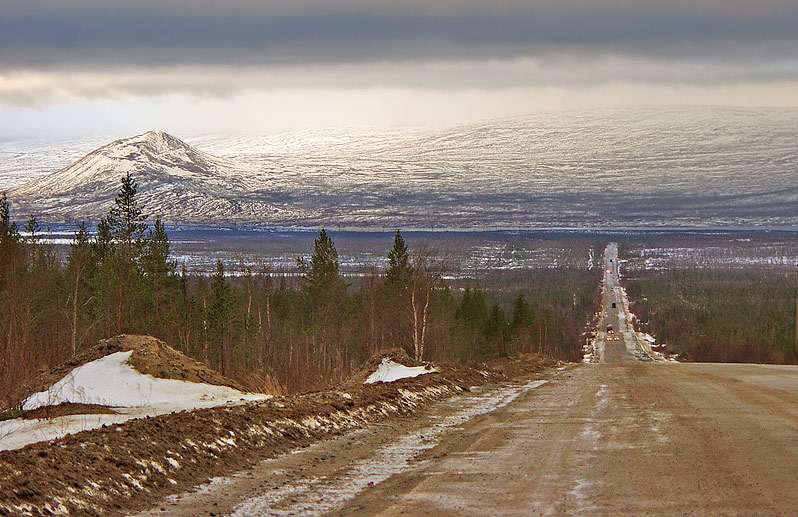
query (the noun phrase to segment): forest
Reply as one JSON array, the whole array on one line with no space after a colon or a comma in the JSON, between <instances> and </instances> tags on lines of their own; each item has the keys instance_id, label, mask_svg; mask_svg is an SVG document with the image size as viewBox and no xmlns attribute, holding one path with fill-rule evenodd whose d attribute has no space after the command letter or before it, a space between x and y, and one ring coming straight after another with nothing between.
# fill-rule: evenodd
<instances>
[{"instance_id":1,"label":"forest","mask_svg":"<svg viewBox=\"0 0 798 517\"><path fill-rule=\"evenodd\" d=\"M658 342L667 345L668 352L679 354L681 360L705 362L737 362L791 364L798 363L798 337L796 333L796 302L798 298L798 279L794 273L760 269L717 269L688 268L649 272L639 272L625 280L632 311L637 316L639 328L655 336Z\"/></svg>"},{"instance_id":2,"label":"forest","mask_svg":"<svg viewBox=\"0 0 798 517\"><path fill-rule=\"evenodd\" d=\"M230 276L220 260L213 275L191 274L170 258L170 243L163 221L157 217L150 226L144 207L138 204L136 180L126 175L111 208L92 233L82 224L65 252L50 244L33 214L20 230L5 194L0 201L0 353L0 407L11 407L19 403L15 393L42 369L52 367L96 344L100 339L124 333L152 335L254 390L293 393L325 388L345 378L376 351L401 346L416 360L473 362L525 352L539 352L567 361L581 358L585 327L598 309L600 272L568 267L500 273L476 281L451 278L446 257L427 242L409 248L397 230L386 269L374 268L356 279L341 277L336 246L326 231L321 229L310 256L297 257L299 277L282 275L267 266L247 269L243 275Z\"/></svg>"}]
</instances>

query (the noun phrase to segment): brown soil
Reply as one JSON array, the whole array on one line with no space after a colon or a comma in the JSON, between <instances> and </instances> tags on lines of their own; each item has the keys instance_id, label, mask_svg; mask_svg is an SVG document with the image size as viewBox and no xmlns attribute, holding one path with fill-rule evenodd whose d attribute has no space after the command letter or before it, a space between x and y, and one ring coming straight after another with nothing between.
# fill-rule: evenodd
<instances>
[{"instance_id":1,"label":"brown soil","mask_svg":"<svg viewBox=\"0 0 798 517\"><path fill-rule=\"evenodd\" d=\"M444 398L474 386L504 379L503 375L492 370L478 370L458 365L437 365L439 372L390 383L366 385L350 382L337 389L290 397L276 397L263 402L231 407L221 407L140 419L64 437L49 443L36 443L17 450L0 452L0 515L17 515L21 508L29 508L32 515L43 515L61 506L70 514L97 515L147 508L167 495L185 491L211 477L226 475L293 448L306 446L321 437L340 434L392 416L411 413L428 401ZM530 368L540 368L543 362L526 360Z\"/></svg>"},{"instance_id":2,"label":"brown soil","mask_svg":"<svg viewBox=\"0 0 798 517\"><path fill-rule=\"evenodd\" d=\"M185 355L169 346L164 342L148 336L119 336L110 339L119 341L122 346L130 346L133 351L129 363L139 372L151 375L157 378L172 379L230 387L242 391L247 391L242 385L226 377L202 363Z\"/></svg>"},{"instance_id":3,"label":"brown soil","mask_svg":"<svg viewBox=\"0 0 798 517\"><path fill-rule=\"evenodd\" d=\"M117 412L106 406L93 404L71 403L64 403L56 405L50 406L45 406L34 410L26 411L21 415L21 419L45 419L77 414L116 414Z\"/></svg>"},{"instance_id":4,"label":"brown soil","mask_svg":"<svg viewBox=\"0 0 798 517\"><path fill-rule=\"evenodd\" d=\"M510 379L514 379L527 377L530 371L538 371L543 369L561 364L561 362L550 357L532 353L518 355L515 357L492 360L485 363L485 366L491 371L500 373Z\"/></svg>"},{"instance_id":5,"label":"brown soil","mask_svg":"<svg viewBox=\"0 0 798 517\"><path fill-rule=\"evenodd\" d=\"M30 395L47 389L64 377L75 368L113 353L133 350L130 360L131 365L138 371L159 378L181 380L229 387L243 391L247 391L242 385L222 375L216 371L170 347L166 343L150 336L125 334L102 340L94 347L66 362L47 371L43 371L30 382L19 388L12 398L18 406Z\"/></svg>"}]
</instances>

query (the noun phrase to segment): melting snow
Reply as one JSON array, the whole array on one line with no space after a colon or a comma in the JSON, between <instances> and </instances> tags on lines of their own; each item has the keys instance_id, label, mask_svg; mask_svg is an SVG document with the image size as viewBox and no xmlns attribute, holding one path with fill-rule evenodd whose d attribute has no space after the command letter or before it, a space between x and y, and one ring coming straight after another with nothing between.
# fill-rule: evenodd
<instances>
[{"instance_id":1,"label":"melting snow","mask_svg":"<svg viewBox=\"0 0 798 517\"><path fill-rule=\"evenodd\" d=\"M16 449L31 443L50 440L74 433L129 420L179 411L211 407L267 399L270 395L244 393L228 387L168 379L162 379L138 372L128 362L132 351L114 353L76 368L49 389L32 395L24 401L23 408L27 410L67 402L105 405L117 408L118 414L71 415L47 419L16 419L0 422L0 450Z\"/></svg>"},{"instance_id":2,"label":"melting snow","mask_svg":"<svg viewBox=\"0 0 798 517\"><path fill-rule=\"evenodd\" d=\"M378 382L393 382L400 379L416 377L423 374L437 372L437 369L423 366L415 367L409 367L395 362L388 358L384 358L378 367L376 371L367 378L364 384L370 384Z\"/></svg>"},{"instance_id":3,"label":"melting snow","mask_svg":"<svg viewBox=\"0 0 798 517\"><path fill-rule=\"evenodd\" d=\"M32 395L24 402L23 409L29 410L44 406L67 402L104 405L115 407L134 407L167 405L173 410L181 410L215 406L234 401L263 399L264 395L246 394L230 387L159 378L136 371L128 362L132 351L114 353L76 368L49 389Z\"/></svg>"}]
</instances>

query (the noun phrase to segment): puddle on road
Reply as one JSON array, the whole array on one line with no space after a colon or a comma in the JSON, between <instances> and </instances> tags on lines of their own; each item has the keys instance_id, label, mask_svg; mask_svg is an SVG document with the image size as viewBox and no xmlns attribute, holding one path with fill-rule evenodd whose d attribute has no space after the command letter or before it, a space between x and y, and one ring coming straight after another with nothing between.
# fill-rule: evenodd
<instances>
[{"instance_id":1,"label":"puddle on road","mask_svg":"<svg viewBox=\"0 0 798 517\"><path fill-rule=\"evenodd\" d=\"M309 478L288 484L243 502L234 509L233 516L266 515L320 515L335 510L370 486L377 485L390 477L427 464L429 460L416 460L423 452L435 447L446 433L460 428L473 418L493 411L511 403L521 394L545 384L546 380L538 380L519 386L509 387L477 395L472 394L461 396L450 402L451 406L460 405L456 412L423 429L400 437L390 445L377 449L371 456L355 462L340 474L330 478Z\"/></svg>"}]
</instances>

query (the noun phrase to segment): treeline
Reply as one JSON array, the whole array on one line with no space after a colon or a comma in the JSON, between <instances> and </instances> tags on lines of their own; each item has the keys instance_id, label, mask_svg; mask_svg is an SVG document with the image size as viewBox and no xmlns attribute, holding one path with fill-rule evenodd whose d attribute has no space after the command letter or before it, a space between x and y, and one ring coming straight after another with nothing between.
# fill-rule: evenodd
<instances>
[{"instance_id":1,"label":"treeline","mask_svg":"<svg viewBox=\"0 0 798 517\"><path fill-rule=\"evenodd\" d=\"M142 208L136 200L136 182L127 174L108 215L101 219L93 236L82 224L65 254L45 242L36 217L29 217L23 237L12 220L5 194L0 202L0 333L0 403L11 404L15 390L42 368L58 364L103 338L122 333L151 334L255 390L277 390L288 393L322 388L345 378L373 352L398 345L420 360L476 360L535 350L571 361L580 355L582 330L597 304L598 276L585 271L556 270L500 282L502 287L455 286L445 280L448 263L425 244L410 250L397 230L387 267L347 283L340 273L336 246L322 229L310 257L298 259L300 278L281 277L266 266L248 269L243 276L229 277L220 261L211 277L189 274L169 258L170 242L160 218L149 228Z\"/></svg>"},{"instance_id":2,"label":"treeline","mask_svg":"<svg viewBox=\"0 0 798 517\"><path fill-rule=\"evenodd\" d=\"M725 270L685 269L642 274L625 281L634 312L642 329L656 336L659 343L667 344L670 353L679 353L682 360L707 362L739 362L789 364L798 363L798 343L796 339L796 299L798 288L796 274L761 270L736 271Z\"/></svg>"}]
</instances>

